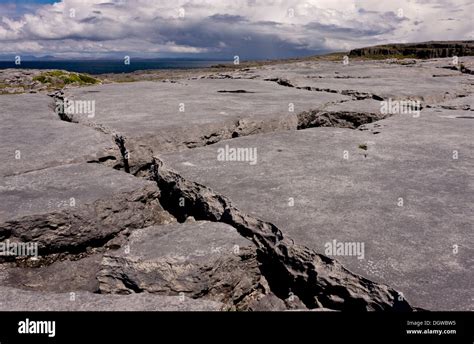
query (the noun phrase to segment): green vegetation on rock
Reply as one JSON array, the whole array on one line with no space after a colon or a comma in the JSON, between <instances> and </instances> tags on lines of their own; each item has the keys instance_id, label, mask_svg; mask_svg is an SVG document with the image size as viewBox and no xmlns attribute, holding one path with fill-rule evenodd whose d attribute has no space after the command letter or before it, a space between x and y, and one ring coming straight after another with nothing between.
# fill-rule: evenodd
<instances>
[{"instance_id":1,"label":"green vegetation on rock","mask_svg":"<svg viewBox=\"0 0 474 344\"><path fill-rule=\"evenodd\" d=\"M101 83L99 82L101 81L90 76L85 74L69 72L57 70L58 71L50 71L42 73L38 75L33 78L34 81L38 81L44 84L49 84L52 86L58 86L72 84L84 85Z\"/></svg>"}]
</instances>

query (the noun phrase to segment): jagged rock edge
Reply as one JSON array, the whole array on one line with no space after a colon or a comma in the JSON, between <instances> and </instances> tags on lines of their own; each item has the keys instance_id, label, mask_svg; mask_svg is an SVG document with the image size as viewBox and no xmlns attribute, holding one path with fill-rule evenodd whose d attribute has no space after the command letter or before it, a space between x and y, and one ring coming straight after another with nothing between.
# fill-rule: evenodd
<instances>
[{"instance_id":1,"label":"jagged rock edge","mask_svg":"<svg viewBox=\"0 0 474 344\"><path fill-rule=\"evenodd\" d=\"M291 239L284 238L282 232L272 224L256 219L244 214L231 205L230 201L223 196L215 194L207 187L194 183L186 181L176 173L169 170L165 175L175 176L174 181L168 181L157 171L163 171L163 163L155 156L151 164L147 164L150 168L153 178L157 183L160 190L160 203L164 205L165 209L182 221L188 216L193 216L199 220L221 221L235 227L241 235L251 240L257 247L257 252L267 279L273 291L283 299L290 293L294 293L310 308L325 308L343 310L399 310L410 311L415 310L402 298L400 293L385 285L376 283L355 274L345 268L337 261L315 252L305 247L294 244ZM174 209L169 208L169 203L165 199L173 196L173 191L179 195L186 195L185 199L191 200L192 208L190 213L181 214ZM125 137L114 134L114 139L121 153L123 162L127 161L127 150L125 146ZM304 129L315 125L305 126L300 124L300 117L308 113L312 116L321 114L319 110L314 110L297 115L298 123L298 129ZM176 188L176 181L181 181L180 185L192 185L198 188L199 192L191 192L185 188ZM202 191L209 194L218 203L211 204L202 198ZM272 276L276 273L277 278Z\"/></svg>"},{"instance_id":2,"label":"jagged rock edge","mask_svg":"<svg viewBox=\"0 0 474 344\"><path fill-rule=\"evenodd\" d=\"M274 293L285 300L291 292L298 296L308 308L326 308L340 310L353 310L357 311L382 310L413 311L414 309L397 291L385 285L373 282L346 269L337 261L316 252L306 247L294 244L291 239L284 237L282 231L272 224L243 213L232 205L231 201L224 196L215 193L206 186L187 180L167 167L158 157L154 157L150 171L151 177L157 184L160 190L160 204L181 222L191 215L197 220L217 221L231 225L243 236L252 241L256 246L263 273ZM184 200L184 207L179 207L180 201Z\"/></svg>"}]
</instances>

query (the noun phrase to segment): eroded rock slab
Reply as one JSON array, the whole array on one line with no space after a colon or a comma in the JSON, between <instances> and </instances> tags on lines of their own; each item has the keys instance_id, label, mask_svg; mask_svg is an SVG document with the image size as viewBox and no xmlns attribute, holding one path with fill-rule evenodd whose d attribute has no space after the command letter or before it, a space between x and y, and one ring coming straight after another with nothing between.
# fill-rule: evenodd
<instances>
[{"instance_id":1,"label":"eroded rock slab","mask_svg":"<svg viewBox=\"0 0 474 344\"><path fill-rule=\"evenodd\" d=\"M2 199L0 206L0 239L38 243L40 252L51 253L66 251L74 252L83 250L90 246L101 246L125 229L140 228L155 224L172 222L173 218L162 208L158 200L159 189L152 183L98 164L72 164L4 178L0 181L0 192Z\"/></svg>"},{"instance_id":2,"label":"eroded rock slab","mask_svg":"<svg viewBox=\"0 0 474 344\"><path fill-rule=\"evenodd\" d=\"M130 236L127 244L120 250L107 253L104 257L98 277L101 293L113 293L126 294L145 291L163 295L185 295L189 297L209 299L225 303L229 309L260 309L268 307L269 300L273 299L273 309L286 309L285 303L273 295L260 271L260 266L255 249L250 242L239 235L235 228L222 223L199 221L173 225L149 227L134 231ZM293 306L298 307L297 303L293 302ZM301 303L299 307L306 308Z\"/></svg>"},{"instance_id":3,"label":"eroded rock slab","mask_svg":"<svg viewBox=\"0 0 474 344\"><path fill-rule=\"evenodd\" d=\"M225 139L265 132L296 129L298 124L297 114L304 111L321 108L330 103L351 100L348 96L324 93L314 94L303 92L260 80L201 80L183 80L174 83L166 82L139 82L127 84L116 84L67 90L66 99L85 100L94 100L96 105L96 116L90 120L82 116L70 116L71 120L119 134L125 137L126 154L133 174L142 168L154 153L179 150L207 145Z\"/></svg>"},{"instance_id":4,"label":"eroded rock slab","mask_svg":"<svg viewBox=\"0 0 474 344\"><path fill-rule=\"evenodd\" d=\"M2 120L0 124L0 135L1 139L0 154L2 161L0 168L0 176L4 177L68 164L85 162L92 160L104 159L117 155L117 147L111 138L92 129L60 121L57 115L54 111L52 99L45 95L27 94L19 95L1 95L0 100L0 113Z\"/></svg>"},{"instance_id":5,"label":"eroded rock slab","mask_svg":"<svg viewBox=\"0 0 474 344\"><path fill-rule=\"evenodd\" d=\"M275 82L290 87L310 90L349 95L358 99L374 98L379 100L391 98L396 99L416 99L426 103L433 103L445 101L467 93L471 84L470 76L459 71L460 65L469 65L474 58L469 56L459 57L458 66L454 66L451 58L427 60L415 60L408 64L404 61L353 61L349 59L348 64L343 64L342 60L338 62L305 62L267 66L255 71L243 72L234 75L241 78L256 78Z\"/></svg>"},{"instance_id":6,"label":"eroded rock slab","mask_svg":"<svg viewBox=\"0 0 474 344\"><path fill-rule=\"evenodd\" d=\"M317 95L292 90L259 80L183 80L175 83L163 82L139 82L127 84L115 84L67 90L66 95L71 99L90 99L96 101L96 115L91 121L116 130L131 138L138 138L165 132L173 129L184 128L188 130L204 125L222 124L231 121L248 118L255 121L262 120L276 120L308 109L320 107L326 103L351 99L347 96L326 94ZM288 110L291 102L294 106L294 111Z\"/></svg>"},{"instance_id":7,"label":"eroded rock slab","mask_svg":"<svg viewBox=\"0 0 474 344\"><path fill-rule=\"evenodd\" d=\"M223 305L217 302L208 300L196 300L178 296L169 296L155 295L147 293L134 294L125 296L117 295L102 295L85 292L67 293L59 293L28 291L5 287L0 287L0 311L108 311L218 311L223 309Z\"/></svg>"},{"instance_id":8,"label":"eroded rock slab","mask_svg":"<svg viewBox=\"0 0 474 344\"><path fill-rule=\"evenodd\" d=\"M150 173L162 191L160 199L178 219L188 219L192 217L226 223L236 228L241 235L251 240L256 246L262 272L271 286L271 290L284 299L296 296L310 309L323 308L358 311L381 310L413 311L412 307L399 292L383 284L373 282L349 271L338 262L304 246L298 245L273 224L243 212L236 208L228 198L217 193L205 186L186 179L168 168L159 158L155 156ZM185 205L177 207L177 203L183 201Z\"/></svg>"},{"instance_id":9,"label":"eroded rock slab","mask_svg":"<svg viewBox=\"0 0 474 344\"><path fill-rule=\"evenodd\" d=\"M245 137L190 151L162 156L163 160L185 178L210 187L219 194L228 196L243 212L271 222L298 243L338 259L350 269L373 280L386 283L402 291L415 306L440 310L468 310L474 307L470 296L472 288L472 250L474 239L472 232L474 196L472 181L474 174L472 132L474 128L472 120L459 118L466 111L425 109L417 119L410 115L398 115L373 124L382 127L376 136L369 130L318 128ZM226 147L257 149L258 161L254 166L247 161L219 161L218 153ZM363 255L354 250L351 254L326 251L334 242L364 244ZM445 118L446 114L459 113L455 118Z\"/></svg>"},{"instance_id":10,"label":"eroded rock slab","mask_svg":"<svg viewBox=\"0 0 474 344\"><path fill-rule=\"evenodd\" d=\"M201 309L277 310L306 308L348 310L413 310L413 306L446 310L474 309L469 295L472 289L472 258L473 156L471 107L472 80L469 73L451 65L449 59L427 61L334 63L313 61L253 69L176 82L141 82L123 85L107 85L67 91L67 99L95 101L95 114L89 117L82 114L55 114L47 97L38 95L0 96L4 120L0 132L5 141L0 151L6 162L0 169L0 240L38 242L43 254L71 253L71 259L36 268L3 264L0 278L9 285L27 288L31 291L4 288L6 297L35 299L33 309L135 309L188 310ZM422 100L422 116L381 114L379 102L388 98ZM72 295L43 293L38 290L59 292L78 291L73 305L64 301ZM191 222L161 226L176 219L184 221L190 217L217 222ZM60 268L70 266L75 278L66 283L68 276ZM153 180L139 179L109 167L115 167ZM102 293L132 294L127 296L89 294L98 287ZM13 307L8 299L0 304L23 310L22 301ZM182 302L189 297L203 300L198 304ZM347 270L334 257L369 280ZM232 155L232 149L243 150L244 155ZM72 261L76 254L84 254L85 259ZM105 253L98 273L98 257ZM464 58L463 66L470 66L470 58ZM340 253L336 244L344 244ZM104 250L89 252L91 247Z\"/></svg>"},{"instance_id":11,"label":"eroded rock slab","mask_svg":"<svg viewBox=\"0 0 474 344\"><path fill-rule=\"evenodd\" d=\"M363 99L365 100L351 101L327 105L324 109L313 111L306 111L298 114L298 129L305 129L315 127L322 127L343 128L356 129L364 125L379 121L380 120L392 116L392 114L387 112L385 113L380 111L382 101L378 101L371 99Z\"/></svg>"},{"instance_id":12,"label":"eroded rock slab","mask_svg":"<svg viewBox=\"0 0 474 344\"><path fill-rule=\"evenodd\" d=\"M451 110L467 110L474 111L474 94L469 94L465 96L453 99L437 104L431 107ZM472 116L472 113L465 112L463 115L468 116Z\"/></svg>"},{"instance_id":13,"label":"eroded rock slab","mask_svg":"<svg viewBox=\"0 0 474 344\"><path fill-rule=\"evenodd\" d=\"M100 263L102 259L102 254L93 254L80 259L68 259L56 261L49 265L36 267L16 266L9 266L9 264L4 264L0 265L0 283L2 286L28 290L42 292L64 293L82 291L97 292L99 288L99 284L96 277L100 267Z\"/></svg>"},{"instance_id":14,"label":"eroded rock slab","mask_svg":"<svg viewBox=\"0 0 474 344\"><path fill-rule=\"evenodd\" d=\"M118 148L111 136L85 126L61 121L52 107L52 99L44 95L25 94L21 95L5 95L0 97L2 121L0 125L0 136L2 140L0 154L2 158L0 188L0 240L24 241L38 243L40 251L47 253L82 250L89 246L100 246L111 239L122 230L169 222L173 220L160 206L158 200L159 191L154 184L98 164L87 162L97 161L111 154L112 160L118 155Z\"/></svg>"}]
</instances>

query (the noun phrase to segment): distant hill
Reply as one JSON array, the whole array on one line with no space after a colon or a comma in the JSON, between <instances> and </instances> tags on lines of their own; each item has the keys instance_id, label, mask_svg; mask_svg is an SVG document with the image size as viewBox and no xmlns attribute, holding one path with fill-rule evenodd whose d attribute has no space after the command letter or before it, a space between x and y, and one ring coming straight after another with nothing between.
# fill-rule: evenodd
<instances>
[{"instance_id":1,"label":"distant hill","mask_svg":"<svg viewBox=\"0 0 474 344\"><path fill-rule=\"evenodd\" d=\"M385 57L395 56L421 58L439 58L457 56L474 56L474 40L468 40L466 41L433 41L417 43L395 44L388 44L362 48L351 50L349 54L351 56L358 56L371 58L378 57Z\"/></svg>"}]
</instances>

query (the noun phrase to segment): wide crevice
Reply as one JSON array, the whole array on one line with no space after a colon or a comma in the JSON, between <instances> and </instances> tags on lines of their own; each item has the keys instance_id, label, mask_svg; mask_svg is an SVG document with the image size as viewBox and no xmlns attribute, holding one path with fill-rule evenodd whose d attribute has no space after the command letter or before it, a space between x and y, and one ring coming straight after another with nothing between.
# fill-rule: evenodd
<instances>
[{"instance_id":1,"label":"wide crevice","mask_svg":"<svg viewBox=\"0 0 474 344\"><path fill-rule=\"evenodd\" d=\"M218 126L209 129L203 128L201 134L191 138L186 137L181 138L179 134L170 142L163 146L155 141L148 146L159 146L139 151L133 149L141 146L119 134L114 136L117 145L121 154L121 163L116 164L114 168L128 172L136 176L145 176L150 166L149 157L153 150L157 150L162 154L171 153L185 149L191 149L208 146L227 140L260 134L275 133L279 131L302 130L317 127L326 127L356 129L363 125L375 122L386 118L392 115L373 112L343 111L324 111L327 106L345 102L343 101L326 103L318 108L268 120L257 120L245 118L223 123ZM127 140L132 148L133 161L129 159L130 149L127 145ZM148 141L144 137L142 141Z\"/></svg>"},{"instance_id":2,"label":"wide crevice","mask_svg":"<svg viewBox=\"0 0 474 344\"><path fill-rule=\"evenodd\" d=\"M263 273L275 295L283 299L292 293L300 298L308 308L327 308L339 310L391 310L412 311L413 309L400 293L385 285L376 283L355 274L346 269L338 262L303 246L294 244L293 240L285 237L280 229L268 222L263 221L242 212L234 206L229 199L214 192L205 186L188 180L166 167L160 159L155 156L150 171L150 177L155 180L160 190L160 202L164 208L182 222L191 216L196 219L222 222L233 226L240 234L253 242L257 248L259 262Z\"/></svg>"},{"instance_id":3,"label":"wide crevice","mask_svg":"<svg viewBox=\"0 0 474 344\"><path fill-rule=\"evenodd\" d=\"M153 158L153 160L139 166L138 170L145 174L147 169L150 178L155 181L160 191L157 197L162 207L180 222L186 221L191 216L195 219L222 222L232 226L243 236L252 241L256 247L260 269L274 294L284 300L293 292L309 308L326 308L340 310L400 310L409 311L414 310L406 300L400 297L401 294L387 286L370 281L347 270L338 262L303 246L297 245L290 239L284 236L280 229L271 223L262 221L239 210L225 197L215 193L205 186L186 180L175 172L167 168L159 158ZM381 118L374 114L341 112L324 112L314 110L298 114L296 129L302 129L319 126L355 128L363 124L370 123ZM128 174L135 167L129 160L125 136L114 134L114 140L122 156L123 168ZM234 127L229 136L207 135L202 145L212 144L224 139L242 136ZM236 127L241 126L241 122L237 121Z\"/></svg>"},{"instance_id":4,"label":"wide crevice","mask_svg":"<svg viewBox=\"0 0 474 344\"><path fill-rule=\"evenodd\" d=\"M298 89L316 92L322 92L339 94L348 96L352 97L353 100L358 100L371 99L380 101L384 100L384 98L378 95L367 92L363 92L354 90L341 90L326 88L321 88L309 86L303 86L299 87L295 87Z\"/></svg>"},{"instance_id":5,"label":"wide crevice","mask_svg":"<svg viewBox=\"0 0 474 344\"><path fill-rule=\"evenodd\" d=\"M414 310L406 300L400 297L401 294L387 286L370 281L347 270L338 262L303 246L295 245L293 240L284 236L281 230L274 225L244 213L238 209L224 196L215 193L207 187L187 180L165 166L159 158L154 158L139 168L144 173L148 169L148 176L157 183L159 191L154 196L165 211L175 217L178 222L183 222L191 216L195 219L222 222L232 226L244 237L252 241L256 247L260 270L267 281L272 292L284 301L292 292L309 308L326 308L340 310L400 310L409 311ZM321 122L322 118L328 119L327 115L315 110L308 117L304 114L298 115L299 119L304 118L305 123L298 123L297 129L319 125L341 126L344 120L344 127L352 127L371 122L372 116L350 121L348 113L337 121ZM51 252L58 249L74 252L81 251L91 246L103 246L122 231L113 231L110 235L97 239L84 240L81 244L68 245L55 248L43 248ZM128 159L129 152L126 146L126 139L120 135L115 135L114 140L118 147L123 160L124 170L129 173L134 167ZM143 221L136 229L148 225L150 221ZM132 286L131 290L141 292ZM213 136L212 143L216 142ZM238 121L236 125L241 125Z\"/></svg>"},{"instance_id":6,"label":"wide crevice","mask_svg":"<svg viewBox=\"0 0 474 344\"><path fill-rule=\"evenodd\" d=\"M391 114L386 114L371 112L343 111L322 111L315 110L311 111L306 111L298 114L298 124L297 129L300 130L316 127L328 127L341 128L356 129L361 126L381 120L391 116Z\"/></svg>"}]
</instances>

